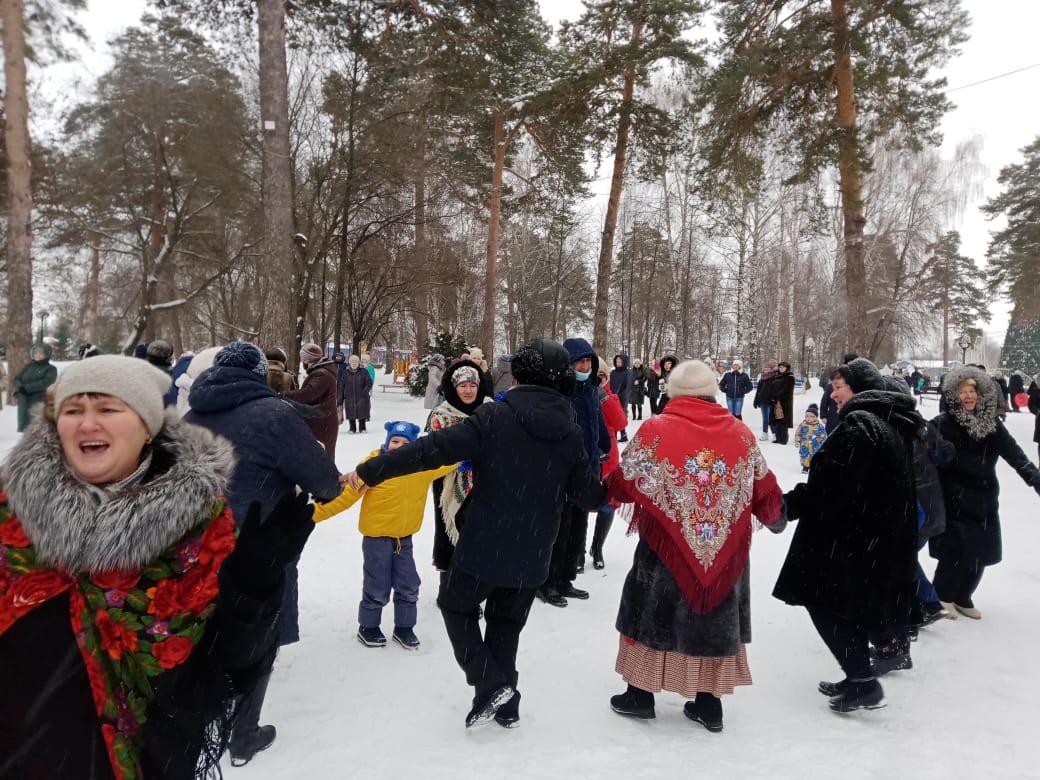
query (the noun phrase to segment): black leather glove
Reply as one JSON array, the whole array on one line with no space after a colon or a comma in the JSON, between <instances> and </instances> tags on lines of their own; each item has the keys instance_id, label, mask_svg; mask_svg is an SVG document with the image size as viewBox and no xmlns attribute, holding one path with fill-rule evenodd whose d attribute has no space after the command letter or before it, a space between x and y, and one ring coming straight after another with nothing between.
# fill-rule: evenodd
<instances>
[{"instance_id":1,"label":"black leather glove","mask_svg":"<svg viewBox=\"0 0 1040 780\"><path fill-rule=\"evenodd\" d=\"M245 521L242 525L235 549L227 561L241 590L251 593L262 593L273 589L280 584L286 567L299 556L310 534L314 530L313 505L309 504L307 493L294 494L290 493L281 499L269 515L261 523L259 503L255 502L250 505Z\"/></svg>"}]
</instances>

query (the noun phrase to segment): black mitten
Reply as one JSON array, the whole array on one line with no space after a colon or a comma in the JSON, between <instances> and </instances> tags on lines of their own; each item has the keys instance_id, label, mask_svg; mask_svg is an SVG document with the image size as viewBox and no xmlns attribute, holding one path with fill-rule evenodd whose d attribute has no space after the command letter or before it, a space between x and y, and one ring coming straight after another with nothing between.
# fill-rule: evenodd
<instances>
[{"instance_id":1,"label":"black mitten","mask_svg":"<svg viewBox=\"0 0 1040 780\"><path fill-rule=\"evenodd\" d=\"M294 494L290 493L281 499L269 515L261 522L259 504L255 502L250 505L245 521L242 525L235 549L226 564L231 566L239 587L251 593L261 593L276 587L281 581L285 568L299 556L313 528L313 505L309 504L307 493Z\"/></svg>"}]
</instances>

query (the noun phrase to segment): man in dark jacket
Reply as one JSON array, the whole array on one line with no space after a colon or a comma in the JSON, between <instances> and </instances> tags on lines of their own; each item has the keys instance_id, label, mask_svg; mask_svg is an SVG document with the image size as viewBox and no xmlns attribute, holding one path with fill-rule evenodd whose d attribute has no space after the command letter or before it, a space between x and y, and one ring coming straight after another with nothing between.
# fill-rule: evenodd
<instances>
[{"instance_id":1,"label":"man in dark jacket","mask_svg":"<svg viewBox=\"0 0 1040 780\"><path fill-rule=\"evenodd\" d=\"M718 385L726 398L727 406L733 416L742 420L742 408L745 396L753 390L753 384L748 374L743 371L743 363L739 360L733 360L731 370L724 374Z\"/></svg>"},{"instance_id":2,"label":"man in dark jacket","mask_svg":"<svg viewBox=\"0 0 1040 780\"><path fill-rule=\"evenodd\" d=\"M278 397L267 383L267 362L259 347L243 342L233 342L221 350L214 359L214 366L201 374L192 385L189 396L191 410L185 417L186 421L206 428L232 442L237 460L226 492L235 519L245 518L249 505L259 503L262 518L267 517L282 498L293 493L298 486L319 501L328 501L340 494L339 475L332 460L327 458L298 411L291 403ZM233 763L245 763L259 750L266 748L274 738L273 726L259 727L259 718L269 679L269 673L242 699L236 710L230 749ZM298 569L295 561L286 568L284 591L278 594L281 608L276 629L280 646L298 641Z\"/></svg>"},{"instance_id":3,"label":"man in dark jacket","mask_svg":"<svg viewBox=\"0 0 1040 780\"><path fill-rule=\"evenodd\" d=\"M593 469L598 471L599 465L610 453L612 439L602 413L599 391L598 360L590 344L583 338L572 338L564 341L563 346L567 350L576 379L574 390L570 397L575 419L582 433L587 458ZM584 558L588 524L588 512L585 507L569 502L563 506L558 536L553 548L552 560L548 578L538 592L539 598L552 606L567 607L567 598L589 599L588 591L574 587L580 561Z\"/></svg>"},{"instance_id":4,"label":"man in dark jacket","mask_svg":"<svg viewBox=\"0 0 1040 780\"><path fill-rule=\"evenodd\" d=\"M375 485L392 478L461 461L471 461L475 486L456 517L461 532L450 567L442 576L438 601L456 659L476 693L465 724L469 727L493 718L503 726L513 726L519 720L516 661L518 642L538 586L545 581L565 500L589 510L602 506L606 494L596 476L598 463L589 464L582 431L576 426L566 397L575 382L568 355L558 342L538 340L521 348L513 358L512 371L519 384L508 392L501 403L485 404L466 420L364 462L345 479L354 486ZM484 601L485 635L481 637L478 606Z\"/></svg>"},{"instance_id":5,"label":"man in dark jacket","mask_svg":"<svg viewBox=\"0 0 1040 780\"><path fill-rule=\"evenodd\" d=\"M913 596L916 558L917 516L913 463L913 441L925 424L909 396L887 390L881 375L870 361L858 359L838 368L831 376L832 393L840 409L841 422L812 459L808 479L785 496L789 517L800 520L773 594L786 603L806 606L819 634L847 676L839 683L820 683L820 692L831 697L831 708L837 712L884 707L883 690L872 672L868 650L868 633L907 624Z\"/></svg>"},{"instance_id":6,"label":"man in dark jacket","mask_svg":"<svg viewBox=\"0 0 1040 780\"><path fill-rule=\"evenodd\" d=\"M54 384L57 378L57 368L50 363L52 351L48 344L37 344L31 350L31 360L12 380L12 390L18 406L17 415L17 430L22 433L29 424L33 407L44 402L46 389Z\"/></svg>"},{"instance_id":7,"label":"man in dark jacket","mask_svg":"<svg viewBox=\"0 0 1040 780\"><path fill-rule=\"evenodd\" d=\"M610 389L618 398L623 410L627 410L631 401L632 389L632 371L629 367L629 355L621 353L613 357L613 367L609 375ZM628 439L626 430L619 431L618 441L625 443Z\"/></svg>"},{"instance_id":8,"label":"man in dark jacket","mask_svg":"<svg viewBox=\"0 0 1040 780\"><path fill-rule=\"evenodd\" d=\"M825 379L822 384L822 397L819 406L819 418L825 424L825 428L828 435L836 428L839 422L838 405L831 396L832 385L829 379ZM832 370L827 372L827 376L834 372Z\"/></svg>"}]
</instances>

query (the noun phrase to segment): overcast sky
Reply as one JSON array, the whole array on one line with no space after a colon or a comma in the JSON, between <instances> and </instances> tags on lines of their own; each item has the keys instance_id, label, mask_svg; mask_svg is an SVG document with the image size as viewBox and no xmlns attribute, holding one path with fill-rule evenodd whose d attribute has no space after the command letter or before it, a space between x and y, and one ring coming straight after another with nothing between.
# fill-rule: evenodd
<instances>
[{"instance_id":1,"label":"overcast sky","mask_svg":"<svg viewBox=\"0 0 1040 780\"><path fill-rule=\"evenodd\" d=\"M986 221L977 207L999 192L996 178L1002 166L1021 160L1019 151L1040 133L1040 52L1036 45L1036 34L1040 27L1040 0L961 0L972 17L971 38L962 48L962 52L945 70L955 107L942 122L946 149L977 134L982 139L982 159L988 174L982 196L968 208L960 224L949 227L961 231L964 253L983 261L991 223ZM69 71L82 87L88 85L107 65L103 52L108 39L139 18L144 0L88 0L88 12L83 20L91 38L91 54ZM562 20L576 18L582 10L581 0L539 0L544 18L555 26ZM983 326L988 336L1000 338L1007 327L1008 305L1002 302L994 307L994 319ZM975 86L965 86L1022 68L1029 69ZM604 180L597 183L603 191L610 184Z\"/></svg>"}]
</instances>

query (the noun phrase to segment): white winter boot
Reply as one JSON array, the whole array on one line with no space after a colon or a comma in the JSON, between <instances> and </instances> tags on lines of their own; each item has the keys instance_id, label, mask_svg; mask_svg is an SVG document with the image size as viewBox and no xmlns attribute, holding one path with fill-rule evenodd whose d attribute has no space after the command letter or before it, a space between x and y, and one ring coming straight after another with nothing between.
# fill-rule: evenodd
<instances>
[{"instance_id":1,"label":"white winter boot","mask_svg":"<svg viewBox=\"0 0 1040 780\"><path fill-rule=\"evenodd\" d=\"M768 441L769 439L769 434L764 432L759 436L759 441Z\"/></svg>"},{"instance_id":2,"label":"white winter boot","mask_svg":"<svg viewBox=\"0 0 1040 780\"><path fill-rule=\"evenodd\" d=\"M952 602L939 601L940 604L945 611L947 619L957 619L958 614L956 605Z\"/></svg>"}]
</instances>

